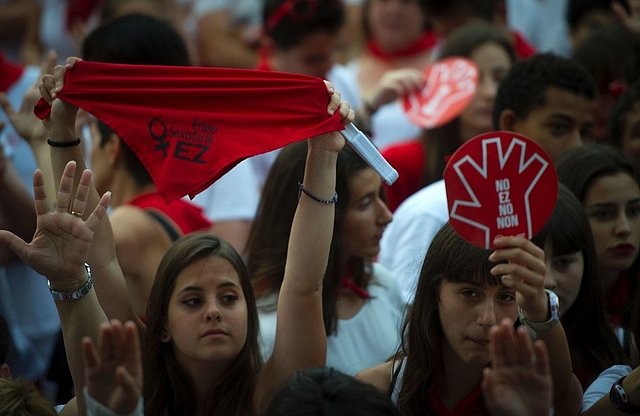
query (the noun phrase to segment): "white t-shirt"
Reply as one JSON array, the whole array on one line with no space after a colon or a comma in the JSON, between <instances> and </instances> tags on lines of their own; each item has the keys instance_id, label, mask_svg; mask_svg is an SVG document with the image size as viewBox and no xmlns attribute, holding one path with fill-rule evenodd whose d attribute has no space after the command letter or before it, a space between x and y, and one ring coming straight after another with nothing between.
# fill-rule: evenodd
<instances>
[{"instance_id":1,"label":"white t-shirt","mask_svg":"<svg viewBox=\"0 0 640 416\"><path fill-rule=\"evenodd\" d=\"M371 297L353 318L346 320L338 320L337 332L327 338L327 360L326 365L337 369L349 375L354 375L362 370L386 361L396 352L400 342L400 332L405 309L402 300L400 290L394 277L387 269L378 264L374 264L374 276L367 289ZM272 305L275 301L277 294L258 302L258 309L260 321L260 346L262 355L265 360L272 355L275 339L276 317L276 311L269 307L265 310L264 305Z\"/></svg>"},{"instance_id":2,"label":"white t-shirt","mask_svg":"<svg viewBox=\"0 0 640 416\"><path fill-rule=\"evenodd\" d=\"M413 301L422 264L431 241L440 228L449 218L444 180L440 180L424 188L405 200L394 213L394 220L387 226L380 243L379 262L390 269L401 285L404 300L408 304Z\"/></svg>"},{"instance_id":3,"label":"white t-shirt","mask_svg":"<svg viewBox=\"0 0 640 416\"><path fill-rule=\"evenodd\" d=\"M245 160L236 166L208 188L195 197L192 202L203 208L205 215L214 222L218 222L238 220L247 220L252 221L255 215L259 201L260 196L260 192L256 177L252 166L250 160Z\"/></svg>"},{"instance_id":4,"label":"white t-shirt","mask_svg":"<svg viewBox=\"0 0 640 416\"><path fill-rule=\"evenodd\" d=\"M507 22L509 27L519 32L536 47L539 52L550 52L567 58L571 58L571 48L568 24L566 18L568 0L507 0Z\"/></svg>"}]
</instances>

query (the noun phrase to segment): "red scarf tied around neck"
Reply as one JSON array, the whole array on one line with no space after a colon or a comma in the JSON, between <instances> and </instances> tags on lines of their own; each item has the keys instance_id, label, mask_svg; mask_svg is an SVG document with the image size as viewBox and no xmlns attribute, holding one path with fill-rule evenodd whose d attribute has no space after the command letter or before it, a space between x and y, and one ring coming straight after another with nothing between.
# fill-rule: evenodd
<instances>
[{"instance_id":1,"label":"red scarf tied around neck","mask_svg":"<svg viewBox=\"0 0 640 416\"><path fill-rule=\"evenodd\" d=\"M60 99L84 109L110 126L135 153L149 172L160 194L167 203L187 195L192 197L205 189L245 158L270 151L307 138L344 129L337 112L332 116L327 115L327 107L330 99L323 81L319 78L287 73L235 69L108 64L80 61L66 75L64 89L57 95ZM42 119L48 116L50 109L42 99L35 108L36 115Z\"/></svg>"}]
</instances>

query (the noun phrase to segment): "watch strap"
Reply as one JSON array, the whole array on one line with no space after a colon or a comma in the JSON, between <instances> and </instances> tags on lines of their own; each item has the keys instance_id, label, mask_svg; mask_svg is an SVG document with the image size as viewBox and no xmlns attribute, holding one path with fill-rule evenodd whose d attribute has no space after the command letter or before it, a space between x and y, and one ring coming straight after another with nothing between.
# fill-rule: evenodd
<instances>
[{"instance_id":1,"label":"watch strap","mask_svg":"<svg viewBox=\"0 0 640 416\"><path fill-rule=\"evenodd\" d=\"M526 318L524 311L520 308L518 308L519 317L522 324L527 327L534 337L537 335L537 332L551 329L557 325L560 321L559 310L559 300L557 295L552 290L545 289L548 298L549 304L550 317L547 321L541 322L533 322Z\"/></svg>"},{"instance_id":2,"label":"watch strap","mask_svg":"<svg viewBox=\"0 0 640 416\"><path fill-rule=\"evenodd\" d=\"M68 301L81 299L83 297L92 289L93 285L93 280L91 270L88 264L85 262L85 268L87 272L88 277L86 282L84 286L78 290L73 292L65 292L57 291L51 287L50 280L48 283L49 289L54 300L63 301Z\"/></svg>"},{"instance_id":3,"label":"watch strap","mask_svg":"<svg viewBox=\"0 0 640 416\"><path fill-rule=\"evenodd\" d=\"M624 413L633 414L640 414L640 406L637 406L630 403L628 396L622 385L622 383L626 376L615 381L611 388L609 395L610 401L613 407L617 410Z\"/></svg>"}]
</instances>

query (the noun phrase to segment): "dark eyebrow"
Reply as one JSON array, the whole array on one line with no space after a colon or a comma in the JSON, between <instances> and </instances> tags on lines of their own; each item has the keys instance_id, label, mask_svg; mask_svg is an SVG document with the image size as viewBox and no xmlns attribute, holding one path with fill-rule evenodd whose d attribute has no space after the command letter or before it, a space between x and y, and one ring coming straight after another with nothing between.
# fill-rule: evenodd
<instances>
[{"instance_id":1,"label":"dark eyebrow","mask_svg":"<svg viewBox=\"0 0 640 416\"><path fill-rule=\"evenodd\" d=\"M204 290L202 287L198 286L187 286L180 291L179 294L185 292L193 291L196 292L203 292ZM223 282L217 286L218 290L220 288L232 287L239 288L239 286L234 282L230 280L226 280L228 281Z\"/></svg>"},{"instance_id":2,"label":"dark eyebrow","mask_svg":"<svg viewBox=\"0 0 640 416\"><path fill-rule=\"evenodd\" d=\"M601 203L596 203L588 206L589 209L594 208L610 208L615 206L615 204L614 203L610 203L605 202Z\"/></svg>"},{"instance_id":3,"label":"dark eyebrow","mask_svg":"<svg viewBox=\"0 0 640 416\"><path fill-rule=\"evenodd\" d=\"M602 203L598 203L590 205L588 208L606 208L615 207L615 203L604 202ZM635 198L631 200L630 200L625 203L625 205L628 204L640 203L640 198Z\"/></svg>"},{"instance_id":4,"label":"dark eyebrow","mask_svg":"<svg viewBox=\"0 0 640 416\"><path fill-rule=\"evenodd\" d=\"M561 119L566 122L571 123L576 123L576 122L575 118L563 113L553 113L547 116L549 117L546 118L554 118Z\"/></svg>"}]
</instances>

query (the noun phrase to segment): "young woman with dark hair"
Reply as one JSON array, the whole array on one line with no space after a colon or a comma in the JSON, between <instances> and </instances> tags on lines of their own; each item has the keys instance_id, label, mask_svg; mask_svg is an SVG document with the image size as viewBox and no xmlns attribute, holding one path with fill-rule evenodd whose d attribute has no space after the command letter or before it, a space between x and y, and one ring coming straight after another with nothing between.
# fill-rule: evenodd
<instances>
[{"instance_id":1,"label":"young woman with dark hair","mask_svg":"<svg viewBox=\"0 0 640 416\"><path fill-rule=\"evenodd\" d=\"M537 245L544 250L547 269L545 280L545 287L555 292L559 299L561 321L565 330L571 355L573 371L585 391L602 371L613 365L626 363L628 359L613 330L605 318L603 299L598 276L597 261L591 228L585 211L580 203L567 187L560 185L557 202L553 214L545 226L532 240Z\"/></svg>"},{"instance_id":2,"label":"young woman with dark hair","mask_svg":"<svg viewBox=\"0 0 640 416\"><path fill-rule=\"evenodd\" d=\"M484 368L490 365L490 329L507 318L514 321L519 315L547 346L550 354L554 391L555 415L575 415L581 407L582 390L577 379L571 371L569 350L564 332L555 309L557 296L544 290L545 273L544 252L533 243L520 237L500 237L493 242L498 248L492 252L472 245L463 240L447 222L436 235L430 246L422 267L415 298L404 325L402 343L396 356L390 361L359 373L357 377L392 395L402 416L459 414L472 415L486 415L487 411L481 391L481 384Z\"/></svg>"}]
</instances>

